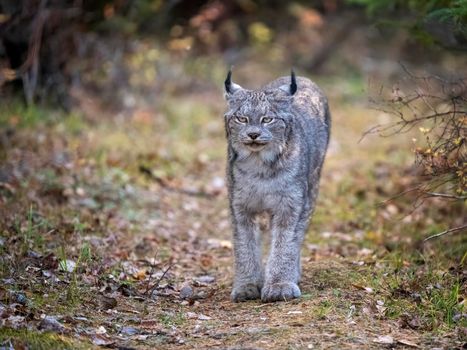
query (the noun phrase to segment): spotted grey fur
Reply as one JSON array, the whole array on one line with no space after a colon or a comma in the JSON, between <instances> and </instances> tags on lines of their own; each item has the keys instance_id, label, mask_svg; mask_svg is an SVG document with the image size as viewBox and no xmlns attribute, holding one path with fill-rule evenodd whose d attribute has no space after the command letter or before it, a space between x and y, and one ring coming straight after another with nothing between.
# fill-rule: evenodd
<instances>
[{"instance_id":1,"label":"spotted grey fur","mask_svg":"<svg viewBox=\"0 0 467 350\"><path fill-rule=\"evenodd\" d=\"M326 97L316 84L304 77L282 77L257 90L247 90L232 82L230 71L225 84L225 96L229 107L225 115L225 127L228 143L228 158L227 171L230 207L233 225L233 235L235 266L235 275L231 297L234 302L261 298L263 302L286 300L299 297L301 293L298 284L300 280L300 251L305 232L317 198L320 175L330 135L330 115ZM266 265L263 271L260 232L256 218L265 212L270 220L271 246Z\"/></svg>"}]
</instances>

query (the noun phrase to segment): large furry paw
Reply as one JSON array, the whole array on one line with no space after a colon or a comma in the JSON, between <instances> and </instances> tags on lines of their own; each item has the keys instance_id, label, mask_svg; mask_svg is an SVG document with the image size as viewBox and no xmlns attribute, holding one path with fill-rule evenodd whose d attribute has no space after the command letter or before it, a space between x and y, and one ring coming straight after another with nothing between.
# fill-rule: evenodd
<instances>
[{"instance_id":1,"label":"large furry paw","mask_svg":"<svg viewBox=\"0 0 467 350\"><path fill-rule=\"evenodd\" d=\"M242 302L242 301L258 299L261 297L261 290L259 286L253 283L247 283L249 284L245 284L234 287L231 294L231 298L233 302Z\"/></svg>"},{"instance_id":2,"label":"large furry paw","mask_svg":"<svg viewBox=\"0 0 467 350\"><path fill-rule=\"evenodd\" d=\"M300 290L296 283L289 282L285 282L283 283L267 284L262 288L261 298L262 302L287 301L301 296Z\"/></svg>"}]
</instances>

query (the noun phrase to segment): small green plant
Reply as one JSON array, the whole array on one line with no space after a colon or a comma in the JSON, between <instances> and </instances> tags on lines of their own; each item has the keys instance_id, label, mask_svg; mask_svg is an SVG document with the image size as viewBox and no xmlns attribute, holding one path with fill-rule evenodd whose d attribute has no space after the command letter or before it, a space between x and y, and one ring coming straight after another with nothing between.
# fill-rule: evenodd
<instances>
[{"instance_id":1,"label":"small green plant","mask_svg":"<svg viewBox=\"0 0 467 350\"><path fill-rule=\"evenodd\" d=\"M316 312L316 316L320 319L324 319L331 311L333 306L331 302L324 300L326 301L321 301L317 307Z\"/></svg>"},{"instance_id":2,"label":"small green plant","mask_svg":"<svg viewBox=\"0 0 467 350\"><path fill-rule=\"evenodd\" d=\"M183 324L186 320L185 316L183 312L177 312L173 313L160 313L158 317L161 323L166 326L178 326Z\"/></svg>"},{"instance_id":3,"label":"small green plant","mask_svg":"<svg viewBox=\"0 0 467 350\"><path fill-rule=\"evenodd\" d=\"M75 262L67 258L66 250L63 244L60 248L59 253L60 260L59 264L59 268L65 272L70 274L70 282L68 285L66 292L66 300L72 304L70 305L76 305L80 302L82 298L81 291L81 287L79 283L79 274L82 270L84 266L92 261L93 257L90 245L86 241L80 249L80 252Z\"/></svg>"},{"instance_id":4,"label":"small green plant","mask_svg":"<svg viewBox=\"0 0 467 350\"><path fill-rule=\"evenodd\" d=\"M39 249L43 246L44 240L40 229L46 227L47 221L41 217L34 210L31 204L27 213L26 220L26 224L22 225L20 221L16 221L17 231L21 232L22 236L22 241L21 250L22 254L26 254L28 250L33 249Z\"/></svg>"},{"instance_id":5,"label":"small green plant","mask_svg":"<svg viewBox=\"0 0 467 350\"><path fill-rule=\"evenodd\" d=\"M460 284L458 280L451 284L450 288L448 287L440 289L434 288L427 296L428 306L427 311L432 318L432 321L435 322L441 315L443 320L449 328L454 325L454 316L457 314L462 314L463 310L463 304L459 303L460 293Z\"/></svg>"}]
</instances>

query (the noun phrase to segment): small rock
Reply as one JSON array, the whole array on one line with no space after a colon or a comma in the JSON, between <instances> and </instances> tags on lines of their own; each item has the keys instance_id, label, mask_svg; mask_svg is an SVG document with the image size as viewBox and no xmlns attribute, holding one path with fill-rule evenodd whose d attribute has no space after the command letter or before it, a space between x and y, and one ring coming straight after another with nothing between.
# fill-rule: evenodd
<instances>
[{"instance_id":1,"label":"small rock","mask_svg":"<svg viewBox=\"0 0 467 350\"><path fill-rule=\"evenodd\" d=\"M6 306L0 303L0 319L3 318L5 318L8 313L8 310Z\"/></svg>"},{"instance_id":2,"label":"small rock","mask_svg":"<svg viewBox=\"0 0 467 350\"><path fill-rule=\"evenodd\" d=\"M467 319L467 313L456 313L452 318L453 321L457 323L458 322L462 319L464 318Z\"/></svg>"},{"instance_id":3,"label":"small rock","mask_svg":"<svg viewBox=\"0 0 467 350\"><path fill-rule=\"evenodd\" d=\"M53 273L49 270L42 270L42 275L47 278L49 278L53 276Z\"/></svg>"},{"instance_id":4,"label":"small rock","mask_svg":"<svg viewBox=\"0 0 467 350\"><path fill-rule=\"evenodd\" d=\"M211 320L211 317L201 314L198 315L198 320Z\"/></svg>"},{"instance_id":5,"label":"small rock","mask_svg":"<svg viewBox=\"0 0 467 350\"><path fill-rule=\"evenodd\" d=\"M209 284L214 282L215 281L215 277L207 275L203 275L196 278L196 280L198 283L205 284Z\"/></svg>"},{"instance_id":6,"label":"small rock","mask_svg":"<svg viewBox=\"0 0 467 350\"><path fill-rule=\"evenodd\" d=\"M268 332L268 328L256 327L251 327L247 329L246 332L251 335L254 335L266 332Z\"/></svg>"},{"instance_id":7,"label":"small rock","mask_svg":"<svg viewBox=\"0 0 467 350\"><path fill-rule=\"evenodd\" d=\"M35 259L41 258L41 254L40 254L37 252L30 250L28 250L27 253L27 257Z\"/></svg>"},{"instance_id":8,"label":"small rock","mask_svg":"<svg viewBox=\"0 0 467 350\"><path fill-rule=\"evenodd\" d=\"M120 334L130 336L135 335L140 333L140 330L136 328L128 326L124 327L122 327L121 331L120 329Z\"/></svg>"},{"instance_id":9,"label":"small rock","mask_svg":"<svg viewBox=\"0 0 467 350\"><path fill-rule=\"evenodd\" d=\"M41 330L57 332L62 333L65 329L65 327L53 316L45 316L41 321L39 324L38 328Z\"/></svg>"},{"instance_id":10,"label":"small rock","mask_svg":"<svg viewBox=\"0 0 467 350\"><path fill-rule=\"evenodd\" d=\"M193 295L193 289L189 284L185 284L180 290L180 298L183 299L190 299Z\"/></svg>"},{"instance_id":11,"label":"small rock","mask_svg":"<svg viewBox=\"0 0 467 350\"><path fill-rule=\"evenodd\" d=\"M28 300L24 293L14 293L13 296L14 301L22 305L26 305L28 302Z\"/></svg>"}]
</instances>

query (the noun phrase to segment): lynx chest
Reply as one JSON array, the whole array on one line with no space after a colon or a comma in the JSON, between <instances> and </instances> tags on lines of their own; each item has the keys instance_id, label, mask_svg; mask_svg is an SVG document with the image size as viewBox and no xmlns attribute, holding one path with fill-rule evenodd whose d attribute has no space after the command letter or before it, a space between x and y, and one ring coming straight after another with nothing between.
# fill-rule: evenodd
<instances>
[{"instance_id":1,"label":"lynx chest","mask_svg":"<svg viewBox=\"0 0 467 350\"><path fill-rule=\"evenodd\" d=\"M232 196L232 202L234 206L252 212L259 212L273 210L282 204L294 199L300 191L292 173L286 170L274 172L270 170L254 168L247 168L239 166L233 168Z\"/></svg>"}]
</instances>

